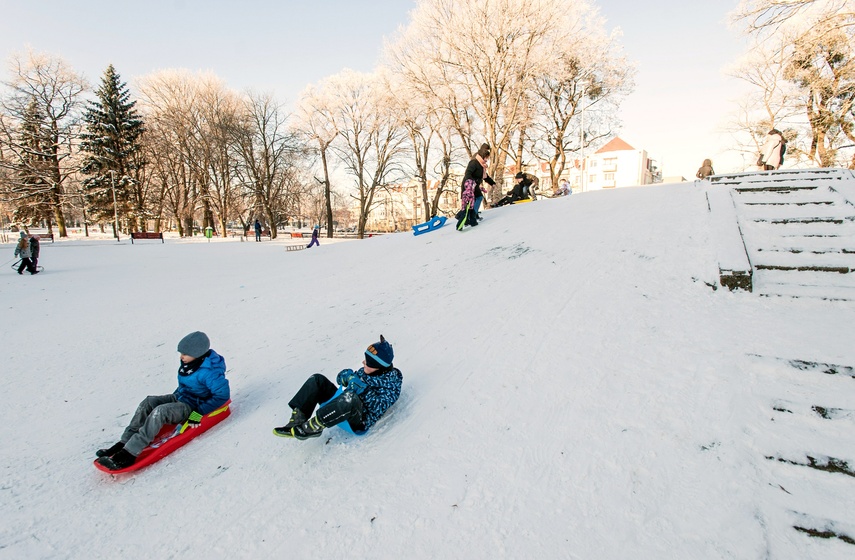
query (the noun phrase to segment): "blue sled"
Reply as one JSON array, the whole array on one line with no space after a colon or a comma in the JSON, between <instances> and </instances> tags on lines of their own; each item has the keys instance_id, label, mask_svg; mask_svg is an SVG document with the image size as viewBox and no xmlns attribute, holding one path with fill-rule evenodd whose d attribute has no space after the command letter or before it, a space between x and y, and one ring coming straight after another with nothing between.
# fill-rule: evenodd
<instances>
[{"instance_id":1,"label":"blue sled","mask_svg":"<svg viewBox=\"0 0 855 560\"><path fill-rule=\"evenodd\" d=\"M361 436L367 433L367 430L354 430L348 421L344 421L334 425L351 434L358 436ZM319 405L319 408L322 407L333 400L338 397L343 393L343 389L339 387L333 397L327 401Z\"/></svg>"},{"instance_id":2,"label":"blue sled","mask_svg":"<svg viewBox=\"0 0 855 560\"><path fill-rule=\"evenodd\" d=\"M441 228L445 223L447 221L447 217L443 216L438 217L434 217L428 221L423 223L412 226L414 236L415 236Z\"/></svg>"}]
</instances>

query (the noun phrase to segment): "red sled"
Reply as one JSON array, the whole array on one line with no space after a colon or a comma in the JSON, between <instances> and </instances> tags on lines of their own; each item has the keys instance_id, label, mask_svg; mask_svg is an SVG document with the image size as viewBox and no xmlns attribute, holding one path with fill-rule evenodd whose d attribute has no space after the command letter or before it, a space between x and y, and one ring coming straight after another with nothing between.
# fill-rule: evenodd
<instances>
[{"instance_id":1,"label":"red sled","mask_svg":"<svg viewBox=\"0 0 855 560\"><path fill-rule=\"evenodd\" d=\"M150 445L143 449L133 464L123 469L115 470L110 470L94 460L94 466L101 471L111 474L121 474L138 470L158 461L183 446L191 440L212 428L227 418L231 413L229 400L221 407L204 416L198 428L187 428L186 423L182 425L167 424L163 427Z\"/></svg>"}]
</instances>

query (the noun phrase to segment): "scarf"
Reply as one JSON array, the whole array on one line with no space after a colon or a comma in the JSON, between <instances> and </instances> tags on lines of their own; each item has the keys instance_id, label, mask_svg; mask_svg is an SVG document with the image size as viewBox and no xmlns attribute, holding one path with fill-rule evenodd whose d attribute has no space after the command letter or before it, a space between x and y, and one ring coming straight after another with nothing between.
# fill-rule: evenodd
<instances>
[{"instance_id":1,"label":"scarf","mask_svg":"<svg viewBox=\"0 0 855 560\"><path fill-rule=\"evenodd\" d=\"M202 356L188 363L184 363L179 360L180 363L178 371L178 375L187 376L192 374L199 369L204 361L210 354L210 349Z\"/></svg>"}]
</instances>

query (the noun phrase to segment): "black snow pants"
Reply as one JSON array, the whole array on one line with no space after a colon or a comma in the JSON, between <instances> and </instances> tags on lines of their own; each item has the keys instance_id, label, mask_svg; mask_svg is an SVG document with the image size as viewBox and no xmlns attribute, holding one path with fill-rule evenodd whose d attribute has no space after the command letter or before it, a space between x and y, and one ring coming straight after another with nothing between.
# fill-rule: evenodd
<instances>
[{"instance_id":1,"label":"black snow pants","mask_svg":"<svg viewBox=\"0 0 855 560\"><path fill-rule=\"evenodd\" d=\"M326 403L317 411L317 418L326 428L347 420L354 431L364 430L364 425L362 420L363 404L359 397L351 391L346 391L331 401L338 387L321 374L317 373L309 377L288 404L291 409L300 409L306 418L310 418L316 407L322 403Z\"/></svg>"}]
</instances>

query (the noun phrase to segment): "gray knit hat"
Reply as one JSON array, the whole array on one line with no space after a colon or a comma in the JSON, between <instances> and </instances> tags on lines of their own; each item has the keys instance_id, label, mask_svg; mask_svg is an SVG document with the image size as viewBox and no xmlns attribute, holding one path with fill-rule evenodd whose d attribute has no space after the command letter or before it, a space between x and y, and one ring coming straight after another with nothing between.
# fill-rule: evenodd
<instances>
[{"instance_id":1,"label":"gray knit hat","mask_svg":"<svg viewBox=\"0 0 855 560\"><path fill-rule=\"evenodd\" d=\"M190 356L194 358L198 358L204 355L210 348L210 342L208 336L204 333L200 331L196 331L189 334L182 338L177 347L177 351L182 354Z\"/></svg>"}]
</instances>

